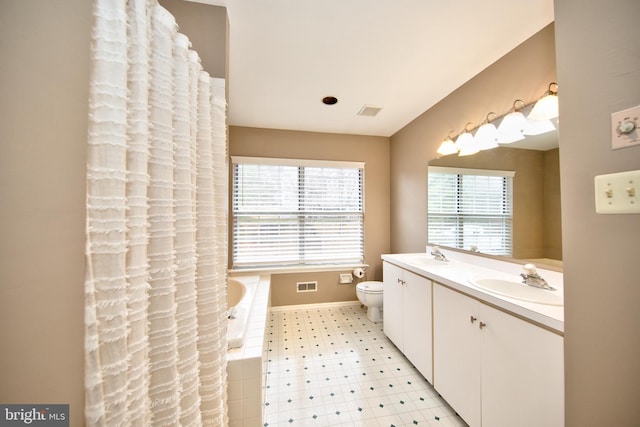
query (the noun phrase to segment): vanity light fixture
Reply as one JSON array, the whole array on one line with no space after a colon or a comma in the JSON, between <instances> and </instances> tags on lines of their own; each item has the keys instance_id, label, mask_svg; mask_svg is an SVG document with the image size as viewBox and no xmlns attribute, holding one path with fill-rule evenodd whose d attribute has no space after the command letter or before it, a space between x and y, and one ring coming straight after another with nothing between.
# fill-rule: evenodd
<instances>
[{"instance_id":1,"label":"vanity light fixture","mask_svg":"<svg viewBox=\"0 0 640 427\"><path fill-rule=\"evenodd\" d=\"M463 130L456 139L455 141L455 145L459 151L463 149L465 146L473 143L473 136L469 131L469 125L473 126L471 122L468 122L465 126Z\"/></svg>"},{"instance_id":2,"label":"vanity light fixture","mask_svg":"<svg viewBox=\"0 0 640 427\"><path fill-rule=\"evenodd\" d=\"M555 81L548 85L548 90L535 104L532 110L528 115L528 119L533 120L545 120L557 118L559 114L558 99L558 85Z\"/></svg>"},{"instance_id":3,"label":"vanity light fixture","mask_svg":"<svg viewBox=\"0 0 640 427\"><path fill-rule=\"evenodd\" d=\"M466 146L473 143L473 136L469 131L469 125L473 126L472 122L468 122L465 126L463 131L460 133L455 142L455 146L456 146L458 150L461 150Z\"/></svg>"},{"instance_id":4,"label":"vanity light fixture","mask_svg":"<svg viewBox=\"0 0 640 427\"><path fill-rule=\"evenodd\" d=\"M450 131L448 135L443 141L437 151L438 154L443 155L447 155L454 154L458 152L458 149L455 144L451 137L451 134L455 132L451 131Z\"/></svg>"},{"instance_id":5,"label":"vanity light fixture","mask_svg":"<svg viewBox=\"0 0 640 427\"><path fill-rule=\"evenodd\" d=\"M519 110L525 106L524 100L518 99L514 101L512 111L503 118L498 128L498 137L497 142L500 144L509 144L524 139L525 137L522 132L527 125L527 120L523 114ZM520 107L516 106L521 103Z\"/></svg>"},{"instance_id":6,"label":"vanity light fixture","mask_svg":"<svg viewBox=\"0 0 640 427\"><path fill-rule=\"evenodd\" d=\"M471 121L467 123L463 131L456 139L454 144L451 135L453 131L442 141L436 152L441 155L449 155L457 152L459 156L465 156L477 153L481 150L486 150L497 147L501 144L508 144L525 139L525 135L537 135L555 130L555 124L550 120L558 117L558 84L554 82L549 84L548 91L535 103L526 104L522 99L516 99L510 112L502 116L500 124L497 128L492 122L496 120L496 113L492 112L488 113L484 122L477 130L475 137L470 133L475 129ZM531 109L527 117L522 113Z\"/></svg>"},{"instance_id":7,"label":"vanity light fixture","mask_svg":"<svg viewBox=\"0 0 640 427\"><path fill-rule=\"evenodd\" d=\"M478 153L479 151L478 145L476 143L473 136L469 130L469 125L471 125L471 129L473 129L473 123L468 122L465 126L463 133L458 137L455 144L459 149L458 156L466 156Z\"/></svg>"},{"instance_id":8,"label":"vanity light fixture","mask_svg":"<svg viewBox=\"0 0 640 427\"><path fill-rule=\"evenodd\" d=\"M475 135L475 141L478 146L479 150L485 150L498 147L499 146L497 143L498 131L495 125L490 122L494 120L498 117L493 111L487 114L485 122L478 129ZM489 116L493 116L492 120Z\"/></svg>"}]
</instances>

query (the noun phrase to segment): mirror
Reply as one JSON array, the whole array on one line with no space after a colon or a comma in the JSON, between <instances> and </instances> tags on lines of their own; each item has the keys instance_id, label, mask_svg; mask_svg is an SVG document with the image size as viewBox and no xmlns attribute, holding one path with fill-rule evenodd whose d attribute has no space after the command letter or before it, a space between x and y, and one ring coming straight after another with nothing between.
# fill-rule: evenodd
<instances>
[{"instance_id":1,"label":"mirror","mask_svg":"<svg viewBox=\"0 0 640 427\"><path fill-rule=\"evenodd\" d=\"M454 154L434 159L429 162L429 166L455 167L460 168L516 171L513 180L513 236L512 259L559 268L562 264L561 219L560 200L559 152L557 130L536 136L527 136L524 140L468 156L461 157ZM429 240L429 244L444 246L439 243ZM461 248L461 250L471 250L471 248ZM553 121L557 129L557 121Z\"/></svg>"}]
</instances>

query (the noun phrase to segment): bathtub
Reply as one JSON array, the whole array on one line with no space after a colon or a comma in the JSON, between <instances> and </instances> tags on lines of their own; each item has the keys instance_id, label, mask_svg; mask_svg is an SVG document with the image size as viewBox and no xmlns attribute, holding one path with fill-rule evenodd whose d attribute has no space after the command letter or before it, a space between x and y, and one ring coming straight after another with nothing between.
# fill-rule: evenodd
<instances>
[{"instance_id":1,"label":"bathtub","mask_svg":"<svg viewBox=\"0 0 640 427\"><path fill-rule=\"evenodd\" d=\"M227 333L228 348L239 348L243 346L246 340L247 332L251 310L254 299L256 289L259 282L260 276L255 275L253 276L230 276L228 280L227 295L228 318Z\"/></svg>"},{"instance_id":2,"label":"bathtub","mask_svg":"<svg viewBox=\"0 0 640 427\"><path fill-rule=\"evenodd\" d=\"M267 318L270 302L270 275L229 275L227 298L229 315L227 334L228 341L227 364L229 427L263 426L263 418L268 341L266 332Z\"/></svg>"}]
</instances>

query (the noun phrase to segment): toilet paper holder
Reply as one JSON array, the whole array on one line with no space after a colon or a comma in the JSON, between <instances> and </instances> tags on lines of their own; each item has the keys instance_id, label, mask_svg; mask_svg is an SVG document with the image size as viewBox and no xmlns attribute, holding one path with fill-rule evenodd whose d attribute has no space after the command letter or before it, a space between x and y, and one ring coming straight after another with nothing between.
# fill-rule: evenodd
<instances>
[{"instance_id":1,"label":"toilet paper holder","mask_svg":"<svg viewBox=\"0 0 640 427\"><path fill-rule=\"evenodd\" d=\"M353 270L353 276L359 279L360 279L364 278L366 270L367 270L369 266L367 265L363 267L358 267Z\"/></svg>"}]
</instances>

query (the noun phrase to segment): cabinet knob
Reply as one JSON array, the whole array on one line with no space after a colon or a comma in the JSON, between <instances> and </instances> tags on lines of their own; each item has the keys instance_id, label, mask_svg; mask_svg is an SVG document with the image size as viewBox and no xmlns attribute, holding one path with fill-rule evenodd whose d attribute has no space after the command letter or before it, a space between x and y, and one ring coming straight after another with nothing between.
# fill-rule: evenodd
<instances>
[{"instance_id":1,"label":"cabinet knob","mask_svg":"<svg viewBox=\"0 0 640 427\"><path fill-rule=\"evenodd\" d=\"M477 318L471 315L470 318L470 322L473 324L477 319Z\"/></svg>"},{"instance_id":2,"label":"cabinet knob","mask_svg":"<svg viewBox=\"0 0 640 427\"><path fill-rule=\"evenodd\" d=\"M487 326L487 324L483 322L480 322L479 324L479 328L482 329Z\"/></svg>"}]
</instances>

